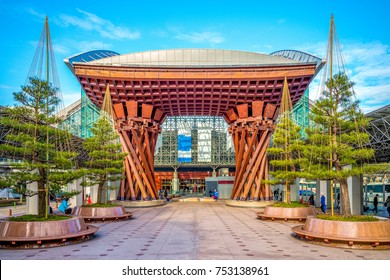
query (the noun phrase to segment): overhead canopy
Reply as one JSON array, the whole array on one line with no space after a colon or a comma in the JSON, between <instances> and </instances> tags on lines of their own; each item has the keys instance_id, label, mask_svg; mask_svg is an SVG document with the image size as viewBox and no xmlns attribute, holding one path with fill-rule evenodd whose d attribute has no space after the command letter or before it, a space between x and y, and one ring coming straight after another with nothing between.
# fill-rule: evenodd
<instances>
[{"instance_id":1,"label":"overhead canopy","mask_svg":"<svg viewBox=\"0 0 390 280\"><path fill-rule=\"evenodd\" d=\"M221 116L225 114L227 110L240 104L261 101L278 105L280 101L284 78L287 77L293 104L297 102L304 93L314 76L325 63L320 59L300 60L298 56L294 59L279 54L271 55L249 52L226 50L198 49L174 49L133 53L122 55L114 55L100 59L92 59L88 61L81 61L73 57L66 60L86 93L93 103L100 107L102 103L107 85L109 85L113 103L125 103L129 101L136 101L140 104L148 104L163 111L165 115L175 116L182 115L200 115Z\"/></svg>"}]
</instances>

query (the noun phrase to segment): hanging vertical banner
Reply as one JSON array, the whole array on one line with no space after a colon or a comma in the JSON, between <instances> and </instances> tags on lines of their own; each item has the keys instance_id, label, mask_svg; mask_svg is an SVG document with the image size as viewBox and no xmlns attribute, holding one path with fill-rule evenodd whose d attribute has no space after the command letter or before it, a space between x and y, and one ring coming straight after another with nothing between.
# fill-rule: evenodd
<instances>
[{"instance_id":1,"label":"hanging vertical banner","mask_svg":"<svg viewBox=\"0 0 390 280\"><path fill-rule=\"evenodd\" d=\"M178 140L178 162L191 162L191 149L192 143L191 130L181 129L179 129Z\"/></svg>"}]
</instances>

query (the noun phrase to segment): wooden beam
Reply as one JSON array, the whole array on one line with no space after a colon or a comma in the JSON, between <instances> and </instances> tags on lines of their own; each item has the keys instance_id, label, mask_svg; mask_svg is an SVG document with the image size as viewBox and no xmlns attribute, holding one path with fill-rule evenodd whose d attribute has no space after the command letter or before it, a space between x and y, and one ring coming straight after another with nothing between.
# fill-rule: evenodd
<instances>
[{"instance_id":1,"label":"wooden beam","mask_svg":"<svg viewBox=\"0 0 390 280\"><path fill-rule=\"evenodd\" d=\"M128 156L126 156L129 162L131 167L134 171L134 174L136 178L137 184L141 191L142 196L143 198L147 198L147 194L144 188L143 182L139 174L135 163L134 163L131 151L134 152L132 148L131 143L126 141L124 136L125 136L127 132L125 130L123 133L119 133L119 138L123 148L125 148L127 155Z\"/></svg>"},{"instance_id":2,"label":"wooden beam","mask_svg":"<svg viewBox=\"0 0 390 280\"><path fill-rule=\"evenodd\" d=\"M255 164L253 168L249 169L252 171L249 176L246 184L246 188L245 188L242 196L240 197L246 199L247 195L248 195L249 187L252 186L257 169L258 169L261 162L262 161L257 158L262 158L266 152L270 138L270 134L267 130L263 133L267 135L266 139L262 145L261 143L261 148L259 157L254 159Z\"/></svg>"},{"instance_id":3,"label":"wooden beam","mask_svg":"<svg viewBox=\"0 0 390 280\"><path fill-rule=\"evenodd\" d=\"M130 164L127 158L125 161L125 168L127 176L126 175L127 182L129 186L129 190L130 196L132 200L136 200L136 196L132 179L133 176L132 176L130 168Z\"/></svg>"},{"instance_id":4,"label":"wooden beam","mask_svg":"<svg viewBox=\"0 0 390 280\"><path fill-rule=\"evenodd\" d=\"M252 154L250 151L252 151L256 140L258 135L258 129L255 129L255 130L252 134L251 138L248 145L248 151L249 152L245 153L244 158L242 164L244 167L248 167L247 166ZM236 177L238 182L240 182L242 177L244 173L246 168L240 168L239 172L237 169L237 171L238 173Z\"/></svg>"},{"instance_id":5,"label":"wooden beam","mask_svg":"<svg viewBox=\"0 0 390 280\"><path fill-rule=\"evenodd\" d=\"M261 159L260 158L261 163L260 167L258 171L258 177L255 183L256 189L254 196L254 198L259 198L260 191L262 184L264 173L264 169L266 165L267 158L266 153L265 153Z\"/></svg>"}]
</instances>

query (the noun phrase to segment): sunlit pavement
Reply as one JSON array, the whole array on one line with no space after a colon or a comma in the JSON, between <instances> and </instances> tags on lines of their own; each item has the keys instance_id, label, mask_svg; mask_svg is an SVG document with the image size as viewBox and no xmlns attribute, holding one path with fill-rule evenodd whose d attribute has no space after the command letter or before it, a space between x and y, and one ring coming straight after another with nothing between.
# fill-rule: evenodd
<instances>
[{"instance_id":1,"label":"sunlit pavement","mask_svg":"<svg viewBox=\"0 0 390 280\"><path fill-rule=\"evenodd\" d=\"M357 250L326 247L303 242L293 237L290 228L298 223L263 221L256 219L256 209L227 207L223 201L217 202L172 202L160 207L150 208L130 209L133 213L133 219L126 221L94 224L100 228L94 239L86 242L60 247L23 250L8 250L0 249L0 260L94 260L98 259L107 260L129 260L144 259L148 260L223 259L260 259L271 260L275 259L294 260L334 260L338 259L353 260L389 260L390 250ZM0 208L0 217L5 217L9 214L7 208ZM18 206L15 211L23 212L23 206Z\"/></svg>"}]
</instances>

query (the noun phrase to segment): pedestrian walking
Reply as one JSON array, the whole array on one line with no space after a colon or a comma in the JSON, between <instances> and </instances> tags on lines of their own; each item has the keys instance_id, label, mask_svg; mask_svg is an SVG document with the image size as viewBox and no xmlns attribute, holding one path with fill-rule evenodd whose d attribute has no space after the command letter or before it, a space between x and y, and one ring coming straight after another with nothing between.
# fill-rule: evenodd
<instances>
[{"instance_id":1,"label":"pedestrian walking","mask_svg":"<svg viewBox=\"0 0 390 280\"><path fill-rule=\"evenodd\" d=\"M323 214L325 214L326 208L326 201L325 197L323 193L321 193L320 203L321 207L321 210Z\"/></svg>"},{"instance_id":2,"label":"pedestrian walking","mask_svg":"<svg viewBox=\"0 0 390 280\"><path fill-rule=\"evenodd\" d=\"M314 195L312 192L308 200L309 205L313 205L314 207Z\"/></svg>"},{"instance_id":3,"label":"pedestrian walking","mask_svg":"<svg viewBox=\"0 0 390 280\"><path fill-rule=\"evenodd\" d=\"M219 196L219 194L216 188L214 191L214 197L215 201L217 201Z\"/></svg>"},{"instance_id":4,"label":"pedestrian walking","mask_svg":"<svg viewBox=\"0 0 390 280\"><path fill-rule=\"evenodd\" d=\"M373 206L374 204L373 212L378 213L377 204L378 206L378 199L379 195L377 193L375 197L374 196Z\"/></svg>"},{"instance_id":5,"label":"pedestrian walking","mask_svg":"<svg viewBox=\"0 0 390 280\"><path fill-rule=\"evenodd\" d=\"M335 209L340 210L340 191L337 196L337 208Z\"/></svg>"}]
</instances>

